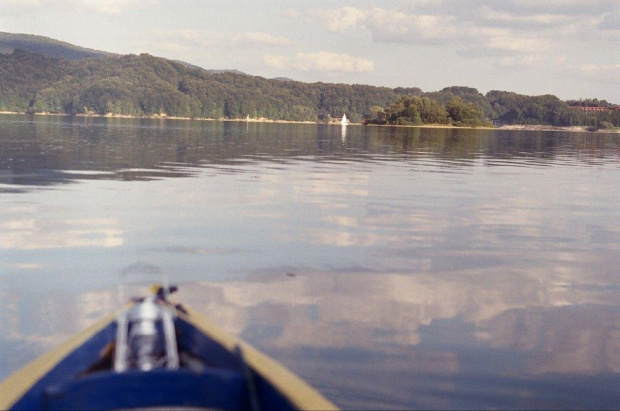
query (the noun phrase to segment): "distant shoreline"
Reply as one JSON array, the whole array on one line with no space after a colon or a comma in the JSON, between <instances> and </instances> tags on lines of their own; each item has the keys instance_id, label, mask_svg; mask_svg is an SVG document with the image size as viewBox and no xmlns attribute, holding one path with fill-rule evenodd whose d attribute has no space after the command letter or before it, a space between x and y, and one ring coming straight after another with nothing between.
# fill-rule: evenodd
<instances>
[{"instance_id":1,"label":"distant shoreline","mask_svg":"<svg viewBox=\"0 0 620 411\"><path fill-rule=\"evenodd\" d=\"M254 123L271 123L294 124L324 124L319 122L307 121L276 120L265 118L237 118L233 119L225 118L198 118L169 116L165 115L138 116L111 114L102 115L96 114L75 114L75 115L63 113L30 113L7 111L0 111L0 114L13 115L57 116L70 117L97 118L116 118L139 119L180 120L209 121L243 122ZM426 125L387 125L392 127L415 128L463 129L490 130L556 131L567 132L606 133L620 133L620 129L608 130L599 130L591 131L585 126L560 126L538 125L505 125L497 127L480 126L478 127L468 127L437 124L428 124ZM326 124L331 125L342 125L338 122L334 121ZM383 127L386 125L381 125L369 124L370 127ZM356 126L363 125L360 123L350 123L347 125Z\"/></svg>"},{"instance_id":2,"label":"distant shoreline","mask_svg":"<svg viewBox=\"0 0 620 411\"><path fill-rule=\"evenodd\" d=\"M55 116L89 118L114 118L137 119L149 119L172 120L212 121L245 122L278 123L312 124L318 124L317 122L309 121L274 120L265 118L249 118L251 119L239 118L232 119L226 118L219 118L187 117L183 117L163 115L139 116L112 114L101 115L99 114L79 114L51 113L43 112L31 113L8 111L0 111L0 114L13 115Z\"/></svg>"}]
</instances>

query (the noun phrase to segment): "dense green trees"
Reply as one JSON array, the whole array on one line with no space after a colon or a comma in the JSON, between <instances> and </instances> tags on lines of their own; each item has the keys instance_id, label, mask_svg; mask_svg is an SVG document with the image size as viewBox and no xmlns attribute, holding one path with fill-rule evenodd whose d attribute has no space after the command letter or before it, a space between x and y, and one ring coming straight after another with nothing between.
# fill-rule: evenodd
<instances>
[{"instance_id":1,"label":"dense green trees","mask_svg":"<svg viewBox=\"0 0 620 411\"><path fill-rule=\"evenodd\" d=\"M498 120L511 124L541 124L563 126L570 126L575 124L580 114L572 109L565 103L561 101L555 96L549 95L531 97L508 92L496 91L492 91L487 94L487 98L493 109Z\"/></svg>"},{"instance_id":2,"label":"dense green trees","mask_svg":"<svg viewBox=\"0 0 620 411\"><path fill-rule=\"evenodd\" d=\"M372 107L371 110L373 114L365 119L367 123L379 124L412 125L434 124L441 125L449 124L457 126L480 126L486 123L482 110L477 104L464 102L460 97L454 96L443 106L440 102L427 97L412 96L410 97L400 97L396 102L389 105L383 110L378 107Z\"/></svg>"},{"instance_id":3,"label":"dense green trees","mask_svg":"<svg viewBox=\"0 0 620 411\"><path fill-rule=\"evenodd\" d=\"M345 114L353 122L370 122L380 124L450 124L466 126L477 126L492 120L513 124L584 125L596 127L620 126L620 111L589 113L571 107L554 96L526 96L504 91L490 91L486 96L469 87L448 87L436 92L425 93L418 88L391 88L360 85L314 83L269 79L230 71L212 72L177 62L144 54L119 56L87 57L71 60L49 57L16 49L12 54L0 54L0 110L8 111L106 115L111 114L141 116L163 115L196 118L230 118L261 117L278 120L313 121L326 122ZM573 105L596 105L607 108L613 106L603 100L569 101Z\"/></svg>"},{"instance_id":4,"label":"dense green trees","mask_svg":"<svg viewBox=\"0 0 620 411\"><path fill-rule=\"evenodd\" d=\"M444 107L438 102L427 97L411 96L413 97L402 97L394 103L390 104L384 111L383 115L378 110L374 110L379 114L376 123L386 123L404 125L437 124L449 124L448 115ZM380 121L379 116L384 120Z\"/></svg>"},{"instance_id":5,"label":"dense green trees","mask_svg":"<svg viewBox=\"0 0 620 411\"><path fill-rule=\"evenodd\" d=\"M454 97L446 104L445 108L453 125L458 126L471 126L471 127L483 125L485 122L482 109L477 104L464 102L460 97Z\"/></svg>"},{"instance_id":6,"label":"dense green trees","mask_svg":"<svg viewBox=\"0 0 620 411\"><path fill-rule=\"evenodd\" d=\"M573 106L597 106L611 109L616 106L605 101L594 99L564 102L551 95L529 96L503 91L491 91L484 96L472 87L447 87L437 92L421 93L400 97L397 101L382 108L374 105L364 120L364 123L406 125L437 124L451 124L457 126L479 126L488 124L493 120L507 124L567 126L579 125L607 129L620 126L620 110L615 110L587 113Z\"/></svg>"},{"instance_id":7,"label":"dense green trees","mask_svg":"<svg viewBox=\"0 0 620 411\"><path fill-rule=\"evenodd\" d=\"M442 104L445 105L451 101L456 97L460 98L463 102L475 104L477 106L482 110L484 115L488 118L493 118L494 114L493 110L486 97L476 89L469 87L453 86L451 87L447 87L439 91L426 93L424 95L430 98L438 101Z\"/></svg>"},{"instance_id":8,"label":"dense green trees","mask_svg":"<svg viewBox=\"0 0 620 411\"><path fill-rule=\"evenodd\" d=\"M146 54L81 59L72 61L51 58L36 54L18 51L8 55L0 55L0 110L80 114L78 113L141 115L146 116L164 114L170 116L216 118L243 118L247 116L304 121L321 121L346 114L353 121L360 121L373 105L388 105L410 89L397 91L384 87L318 83L312 84L293 81L279 81L233 72L210 72Z\"/></svg>"},{"instance_id":9,"label":"dense green trees","mask_svg":"<svg viewBox=\"0 0 620 411\"><path fill-rule=\"evenodd\" d=\"M0 32L0 53L5 54L10 54L16 49L20 49L27 50L32 53L40 53L49 57L58 57L70 60L79 59L88 56L110 56L115 54L81 47L46 37L37 35Z\"/></svg>"},{"instance_id":10,"label":"dense green trees","mask_svg":"<svg viewBox=\"0 0 620 411\"><path fill-rule=\"evenodd\" d=\"M611 108L616 106L610 103L605 100L600 100L596 98L587 98L589 99L569 100L565 101L569 106L574 107L596 107Z\"/></svg>"},{"instance_id":11,"label":"dense green trees","mask_svg":"<svg viewBox=\"0 0 620 411\"><path fill-rule=\"evenodd\" d=\"M620 111L616 110L588 113L574 107L581 106L598 106L611 109L613 105L606 102L600 102L596 99L577 102L573 101L563 102L553 95L533 96L528 96L502 91L490 91L486 96L493 109L495 115L494 119L510 124L538 124L558 126L570 126L579 125L600 128L608 127L604 122L620 127Z\"/></svg>"}]
</instances>

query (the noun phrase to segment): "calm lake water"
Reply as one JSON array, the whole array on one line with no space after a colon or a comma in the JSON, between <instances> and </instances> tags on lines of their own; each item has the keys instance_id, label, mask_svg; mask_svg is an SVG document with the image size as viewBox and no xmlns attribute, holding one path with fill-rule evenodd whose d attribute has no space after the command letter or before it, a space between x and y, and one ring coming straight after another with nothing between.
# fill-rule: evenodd
<instances>
[{"instance_id":1,"label":"calm lake water","mask_svg":"<svg viewBox=\"0 0 620 411\"><path fill-rule=\"evenodd\" d=\"M118 285L131 276L163 274L181 287L178 298L289 367L342 408L620 408L620 135L542 132L403 128L250 123L77 118L4 115L0 117L0 330L0 379L122 304Z\"/></svg>"}]
</instances>

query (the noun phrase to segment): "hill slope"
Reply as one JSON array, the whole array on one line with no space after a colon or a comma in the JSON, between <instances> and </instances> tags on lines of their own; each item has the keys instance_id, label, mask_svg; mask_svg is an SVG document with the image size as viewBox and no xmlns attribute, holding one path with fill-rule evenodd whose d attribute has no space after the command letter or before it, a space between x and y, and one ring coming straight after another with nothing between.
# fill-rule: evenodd
<instances>
[{"instance_id":1,"label":"hill slope","mask_svg":"<svg viewBox=\"0 0 620 411\"><path fill-rule=\"evenodd\" d=\"M14 49L20 49L35 53L39 53L49 57L58 57L70 60L80 59L87 56L97 57L112 56L115 54L77 46L64 42L52 39L47 37L35 35L0 32L0 53L5 54L13 53Z\"/></svg>"},{"instance_id":2,"label":"hill slope","mask_svg":"<svg viewBox=\"0 0 620 411\"><path fill-rule=\"evenodd\" d=\"M385 106L412 89L393 90L388 88L362 85L351 85L272 80L231 71L212 72L190 67L177 62L144 54L68 60L17 50L11 54L0 55L0 110L32 112L118 114L144 116L163 114L171 116L215 118L263 117L274 119L321 121L345 113L354 121L361 121L362 115L369 112L372 105Z\"/></svg>"}]
</instances>

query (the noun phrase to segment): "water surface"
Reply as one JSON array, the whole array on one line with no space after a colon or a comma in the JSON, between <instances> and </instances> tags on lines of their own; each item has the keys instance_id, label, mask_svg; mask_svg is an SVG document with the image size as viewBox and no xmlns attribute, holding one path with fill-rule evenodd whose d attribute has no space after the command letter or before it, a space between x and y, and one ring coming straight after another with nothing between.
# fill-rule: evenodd
<instances>
[{"instance_id":1,"label":"water surface","mask_svg":"<svg viewBox=\"0 0 620 411\"><path fill-rule=\"evenodd\" d=\"M342 408L618 408L620 375L620 141L615 134L402 128L155 120L107 119L0 115L0 326L0 379L120 305L118 284L131 275L164 275L181 286L179 297L228 331L241 337L291 368Z\"/></svg>"}]
</instances>

